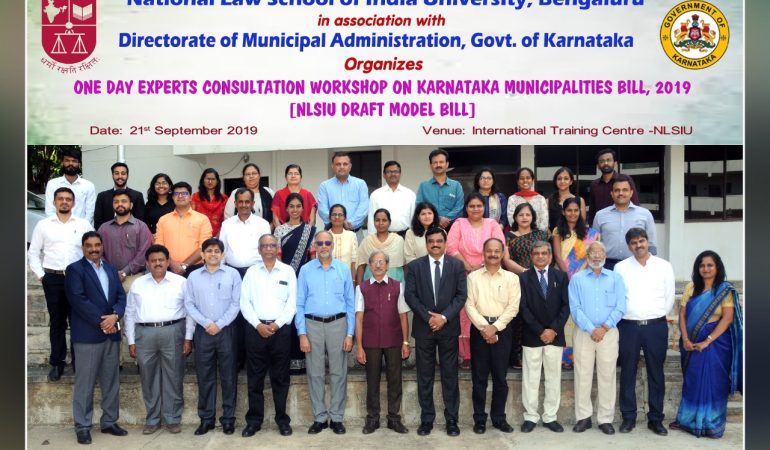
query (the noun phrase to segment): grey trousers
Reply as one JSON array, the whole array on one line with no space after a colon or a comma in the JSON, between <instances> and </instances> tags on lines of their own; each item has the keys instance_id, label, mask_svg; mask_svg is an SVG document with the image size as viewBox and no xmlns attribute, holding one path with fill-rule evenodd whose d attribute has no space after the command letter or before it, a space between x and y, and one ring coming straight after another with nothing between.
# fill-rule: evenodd
<instances>
[{"instance_id":1,"label":"grey trousers","mask_svg":"<svg viewBox=\"0 0 770 450\"><path fill-rule=\"evenodd\" d=\"M343 317L332 322L324 323L308 319L306 321L307 336L311 345L311 352L306 354L307 364L306 368L313 412L315 422L325 422L330 419L336 422L343 421L346 396L347 357L342 348L347 329L347 318ZM325 404L325 353L328 353L330 378L331 400L328 410Z\"/></svg>"},{"instance_id":2,"label":"grey trousers","mask_svg":"<svg viewBox=\"0 0 770 450\"><path fill-rule=\"evenodd\" d=\"M160 424L162 413L163 423L168 424L180 424L183 407L183 389L184 361L183 348L185 328L185 321L183 320L175 324L157 328L151 327L136 326L135 339L137 358L141 377L143 398L146 409L145 425L156 425Z\"/></svg>"},{"instance_id":3,"label":"grey trousers","mask_svg":"<svg viewBox=\"0 0 770 450\"><path fill-rule=\"evenodd\" d=\"M101 428L108 428L117 422L119 415L119 365L120 341L113 341L108 339L101 343L92 344L86 343L74 343L74 349L78 363L73 390L73 417L76 431L88 430L92 429L93 401L95 382L99 382L102 398L101 402L102 414L100 421Z\"/></svg>"}]
</instances>

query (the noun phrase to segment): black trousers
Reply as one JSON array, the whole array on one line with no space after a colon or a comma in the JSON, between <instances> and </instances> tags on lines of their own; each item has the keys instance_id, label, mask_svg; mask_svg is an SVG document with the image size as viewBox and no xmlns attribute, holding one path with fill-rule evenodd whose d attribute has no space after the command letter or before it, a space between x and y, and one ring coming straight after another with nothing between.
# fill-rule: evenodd
<instances>
[{"instance_id":1,"label":"black trousers","mask_svg":"<svg viewBox=\"0 0 770 450\"><path fill-rule=\"evenodd\" d=\"M223 327L218 334L214 336L209 335L202 326L196 325L193 339L195 348L194 355L199 394L198 399L198 414L201 420L213 424L216 416L217 374L219 372L222 394L222 405L223 413L219 420L223 424L233 424L235 420L235 411L237 391L237 375L234 348L235 341L233 326Z\"/></svg>"},{"instance_id":2,"label":"black trousers","mask_svg":"<svg viewBox=\"0 0 770 450\"><path fill-rule=\"evenodd\" d=\"M236 368L239 370L245 366L246 357L245 336L245 329L252 326L245 319L240 311L239 311L235 319L231 325L234 329L235 339ZM239 272L241 279L243 279L249 267L239 267L231 266Z\"/></svg>"},{"instance_id":3,"label":"black trousers","mask_svg":"<svg viewBox=\"0 0 770 450\"><path fill-rule=\"evenodd\" d=\"M506 328L506 329L511 328L511 344L509 354L509 362L512 367L516 363L521 364L523 358L522 349L522 338L524 325L523 320L520 315L515 316Z\"/></svg>"},{"instance_id":4,"label":"black trousers","mask_svg":"<svg viewBox=\"0 0 770 450\"><path fill-rule=\"evenodd\" d=\"M490 372L492 376L493 386L491 406L491 414L492 422L496 424L506 420L505 405L509 389L507 384L506 377L508 365L508 357L511 353L512 331L510 325L498 334L499 341L494 344L487 344L476 327L471 325L470 337L471 359L473 414L474 423L485 423L487 418L485 410L487 385Z\"/></svg>"},{"instance_id":5,"label":"black trousers","mask_svg":"<svg viewBox=\"0 0 770 450\"><path fill-rule=\"evenodd\" d=\"M619 361L621 369L619 403L621 413L623 420L636 420L637 411L636 392L636 378L640 349L644 352L648 383L648 394L649 412L647 413L648 421L660 421L664 420L663 403L665 392L665 382L663 368L666 356L668 339L668 326L665 320L646 325L639 325L632 321L621 320L618 324L619 336Z\"/></svg>"},{"instance_id":6,"label":"black trousers","mask_svg":"<svg viewBox=\"0 0 770 450\"><path fill-rule=\"evenodd\" d=\"M401 347L383 348L364 348L366 359L365 367L367 384L367 420L380 421L380 385L382 361L384 356L386 370L388 411L387 418L390 421L400 420L400 409L402 397L402 376Z\"/></svg>"},{"instance_id":7,"label":"black trousers","mask_svg":"<svg viewBox=\"0 0 770 450\"><path fill-rule=\"evenodd\" d=\"M607 258L605 260L604 268L608 269L609 270L614 270L615 265L619 262L621 261L621 259L617 259Z\"/></svg>"},{"instance_id":8,"label":"black trousers","mask_svg":"<svg viewBox=\"0 0 770 450\"><path fill-rule=\"evenodd\" d=\"M248 380L248 410L245 417L247 424L261 426L264 419L264 376L269 372L275 410L275 420L278 425L290 424L290 418L286 413L286 407L290 381L289 373L291 334L292 327L288 324L283 325L273 336L264 339L250 323L245 331L246 337L246 364Z\"/></svg>"},{"instance_id":9,"label":"black trousers","mask_svg":"<svg viewBox=\"0 0 770 450\"><path fill-rule=\"evenodd\" d=\"M418 399L421 410L421 422L433 423L436 415L433 397L433 391L435 375L435 360L436 348L438 348L442 391L442 397L445 405L444 414L446 421L457 421L459 413L458 355L458 336L437 337L433 335L425 338L415 339L416 364L418 387Z\"/></svg>"},{"instance_id":10,"label":"black trousers","mask_svg":"<svg viewBox=\"0 0 770 450\"><path fill-rule=\"evenodd\" d=\"M49 361L50 365L62 367L66 365L67 348L66 339L66 331L71 312L70 307L65 290L65 276L63 275L46 273L42 279L42 284L48 312L50 317L49 336L51 350L50 351ZM70 353L72 357L72 361L73 369L75 364L75 352L70 342Z\"/></svg>"}]
</instances>

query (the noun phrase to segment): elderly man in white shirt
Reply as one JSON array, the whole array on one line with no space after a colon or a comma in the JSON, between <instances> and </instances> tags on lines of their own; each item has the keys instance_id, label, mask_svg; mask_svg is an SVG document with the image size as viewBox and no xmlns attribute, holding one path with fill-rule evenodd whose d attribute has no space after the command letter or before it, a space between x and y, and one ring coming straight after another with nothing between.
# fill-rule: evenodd
<instances>
[{"instance_id":1,"label":"elderly man in white shirt","mask_svg":"<svg viewBox=\"0 0 770 450\"><path fill-rule=\"evenodd\" d=\"M397 233L403 238L410 227L416 203L416 194L410 189L400 184L401 166L397 161L391 160L384 164L383 173L386 184L372 192L369 199L368 220L367 230L369 234L376 234L374 223L374 212L381 208L388 210L391 216L389 231Z\"/></svg>"},{"instance_id":2,"label":"elderly man in white shirt","mask_svg":"<svg viewBox=\"0 0 770 450\"><path fill-rule=\"evenodd\" d=\"M130 356L137 359L141 378L143 398L147 413L142 434L151 434L160 429L162 419L170 433L178 434L181 430L181 419L184 401L183 394L184 358L191 352L195 323L184 307L186 279L168 270L170 258L168 248L155 243L146 250L145 257L149 271L133 283L128 294L125 318L125 326Z\"/></svg>"},{"instance_id":3,"label":"elderly man in white shirt","mask_svg":"<svg viewBox=\"0 0 770 450\"><path fill-rule=\"evenodd\" d=\"M619 337L619 358L621 370L619 404L623 421L619 429L620 433L628 433L635 427L637 410L635 383L640 350L644 352L648 383L648 397L649 411L647 415L649 429L659 436L667 435L667 429L661 424L664 418L663 409L663 401L665 393L665 382L663 368L666 357L668 337L668 328L666 316L673 306L675 297L675 281L673 267L669 262L650 254L647 233L643 228L631 228L624 237L633 256L616 263L614 270L622 277L626 290L626 309L622 320L618 323Z\"/></svg>"}]
</instances>

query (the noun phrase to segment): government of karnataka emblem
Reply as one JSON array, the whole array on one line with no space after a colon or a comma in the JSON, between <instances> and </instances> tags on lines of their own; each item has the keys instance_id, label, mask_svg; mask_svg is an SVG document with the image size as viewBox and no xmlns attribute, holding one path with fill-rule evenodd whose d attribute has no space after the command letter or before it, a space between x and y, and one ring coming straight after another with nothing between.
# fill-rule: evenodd
<instances>
[{"instance_id":1,"label":"government of karnataka emblem","mask_svg":"<svg viewBox=\"0 0 770 450\"><path fill-rule=\"evenodd\" d=\"M729 29L726 18L718 8L708 2L685 2L677 5L668 12L661 27L660 34L662 46L670 59L679 66L690 69L702 69L710 66L720 59L726 51L729 40Z\"/></svg>"},{"instance_id":2,"label":"government of karnataka emblem","mask_svg":"<svg viewBox=\"0 0 770 450\"><path fill-rule=\"evenodd\" d=\"M91 55L96 45L96 0L42 0L42 12L41 40L43 48L49 57L62 64L73 64L83 61Z\"/></svg>"}]
</instances>

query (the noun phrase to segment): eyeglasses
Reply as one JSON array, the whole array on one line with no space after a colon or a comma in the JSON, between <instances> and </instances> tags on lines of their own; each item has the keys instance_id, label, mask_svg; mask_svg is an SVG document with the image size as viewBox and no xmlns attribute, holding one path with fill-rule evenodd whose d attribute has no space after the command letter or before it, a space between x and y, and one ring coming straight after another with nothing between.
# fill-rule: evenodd
<instances>
[{"instance_id":1,"label":"eyeglasses","mask_svg":"<svg viewBox=\"0 0 770 450\"><path fill-rule=\"evenodd\" d=\"M492 181L494 178L490 176L482 176L478 179L485 181Z\"/></svg>"},{"instance_id":2,"label":"eyeglasses","mask_svg":"<svg viewBox=\"0 0 770 450\"><path fill-rule=\"evenodd\" d=\"M376 260L371 262L371 265L376 266L381 266L386 264L388 263L384 260Z\"/></svg>"},{"instance_id":3,"label":"eyeglasses","mask_svg":"<svg viewBox=\"0 0 770 450\"><path fill-rule=\"evenodd\" d=\"M345 217L345 214L343 213L331 213L330 216L333 217Z\"/></svg>"},{"instance_id":4,"label":"eyeglasses","mask_svg":"<svg viewBox=\"0 0 770 450\"><path fill-rule=\"evenodd\" d=\"M272 248L273 249L277 248L279 246L275 243L269 243L265 244L261 244L260 243L259 248L268 249Z\"/></svg>"},{"instance_id":5,"label":"eyeglasses","mask_svg":"<svg viewBox=\"0 0 770 450\"><path fill-rule=\"evenodd\" d=\"M601 251L590 251L589 250L588 255L592 257L597 256L604 256L605 254L605 252Z\"/></svg>"},{"instance_id":6,"label":"eyeglasses","mask_svg":"<svg viewBox=\"0 0 770 450\"><path fill-rule=\"evenodd\" d=\"M180 191L178 192L173 192L172 196L173 195L175 197L185 197L189 196L189 192L185 191Z\"/></svg>"},{"instance_id":7,"label":"eyeglasses","mask_svg":"<svg viewBox=\"0 0 770 450\"><path fill-rule=\"evenodd\" d=\"M318 247L323 246L330 246L334 243L332 241L328 240L324 241L315 241L315 245Z\"/></svg>"}]
</instances>

